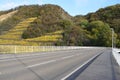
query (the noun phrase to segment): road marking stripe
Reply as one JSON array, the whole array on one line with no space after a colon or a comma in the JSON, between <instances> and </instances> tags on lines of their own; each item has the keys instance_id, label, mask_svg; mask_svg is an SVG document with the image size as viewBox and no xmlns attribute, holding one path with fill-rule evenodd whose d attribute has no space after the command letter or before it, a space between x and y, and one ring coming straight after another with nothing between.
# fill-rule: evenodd
<instances>
[{"instance_id":1,"label":"road marking stripe","mask_svg":"<svg viewBox=\"0 0 120 80\"><path fill-rule=\"evenodd\" d=\"M32 56L37 57L39 57L36 55L31 56L33 55L29 56L22 56L24 57L20 56L16 56L16 58L15 56L12 58L13 57L9 58L4 58L2 59L1 57L0 62L7 61L11 61L18 60L15 58L21 59L28 59L34 57ZM40 55L42 54L38 54ZM40 57L42 56L39 56ZM7 60L6 61L6 59L7 59Z\"/></svg>"},{"instance_id":2,"label":"road marking stripe","mask_svg":"<svg viewBox=\"0 0 120 80\"><path fill-rule=\"evenodd\" d=\"M49 54L51 53L40 53L32 54L33 53L29 54L21 55L23 54L15 56L19 58L28 57L36 56L40 55ZM16 57L14 56L10 56L12 57L8 57L0 58L0 60L5 59L12 59Z\"/></svg>"},{"instance_id":3,"label":"road marking stripe","mask_svg":"<svg viewBox=\"0 0 120 80\"><path fill-rule=\"evenodd\" d=\"M60 61L63 60L80 55L80 54L76 54L76 55L70 55L70 56L63 57L59 59L56 59L56 60L45 61L46 62L38 63L38 64L31 65L24 68L25 69L25 68L32 68L32 67L40 66L40 65L44 65L44 64L52 63L52 62ZM3 72L0 72L0 75L3 75L3 74L9 74L9 73L3 73ZM18 71L20 71L19 69ZM11 73L11 72L10 73Z\"/></svg>"},{"instance_id":4,"label":"road marking stripe","mask_svg":"<svg viewBox=\"0 0 120 80\"><path fill-rule=\"evenodd\" d=\"M6 60L0 60L0 62L7 61L14 61L18 59L8 59Z\"/></svg>"},{"instance_id":5,"label":"road marking stripe","mask_svg":"<svg viewBox=\"0 0 120 80\"><path fill-rule=\"evenodd\" d=\"M91 61L96 57L102 53L100 53L96 55L91 58L84 63L73 71L61 79L62 80L66 80L69 76L73 75L73 74L84 66Z\"/></svg>"},{"instance_id":6,"label":"road marking stripe","mask_svg":"<svg viewBox=\"0 0 120 80\"><path fill-rule=\"evenodd\" d=\"M55 62L57 60L52 60L44 62L37 64L31 65L25 68L29 68L42 65L45 64L52 63L50 62Z\"/></svg>"},{"instance_id":7,"label":"road marking stripe","mask_svg":"<svg viewBox=\"0 0 120 80\"><path fill-rule=\"evenodd\" d=\"M57 54L59 53L52 52L48 53L50 52L43 52L39 53L38 51L38 53L36 52L35 54L29 53L31 54L24 54L26 55L22 54L24 55L20 54L22 55L17 55L16 57L21 58L24 57L35 56L48 54ZM0 58L0 60L5 59L10 59L8 58L12 59L15 58L15 56L12 55L10 58L10 56L8 57ZM0 55L0 57L1 57L1 56Z\"/></svg>"},{"instance_id":8,"label":"road marking stripe","mask_svg":"<svg viewBox=\"0 0 120 80\"><path fill-rule=\"evenodd\" d=\"M54 62L66 59L76 56L79 56L77 55L72 55L70 56L62 57L62 58L54 60L47 61L40 63L28 66L25 68L30 68L42 65Z\"/></svg>"},{"instance_id":9,"label":"road marking stripe","mask_svg":"<svg viewBox=\"0 0 120 80\"><path fill-rule=\"evenodd\" d=\"M76 55L70 55L72 56L63 57L60 59L65 59L70 58Z\"/></svg>"}]
</instances>

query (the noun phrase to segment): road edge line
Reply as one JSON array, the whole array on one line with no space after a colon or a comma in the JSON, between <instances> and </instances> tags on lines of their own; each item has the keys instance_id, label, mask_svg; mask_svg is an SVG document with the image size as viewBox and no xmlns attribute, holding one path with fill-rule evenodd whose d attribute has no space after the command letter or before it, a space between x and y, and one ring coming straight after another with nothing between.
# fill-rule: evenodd
<instances>
[{"instance_id":1,"label":"road edge line","mask_svg":"<svg viewBox=\"0 0 120 80\"><path fill-rule=\"evenodd\" d=\"M94 56L85 62L80 66L70 73L61 79L62 80L71 80L71 78L75 78L76 76L77 71L81 71L78 73L80 73L87 68L87 66L91 64L95 59L103 53L104 52L100 53ZM78 74L77 73L77 75L78 75Z\"/></svg>"}]
</instances>

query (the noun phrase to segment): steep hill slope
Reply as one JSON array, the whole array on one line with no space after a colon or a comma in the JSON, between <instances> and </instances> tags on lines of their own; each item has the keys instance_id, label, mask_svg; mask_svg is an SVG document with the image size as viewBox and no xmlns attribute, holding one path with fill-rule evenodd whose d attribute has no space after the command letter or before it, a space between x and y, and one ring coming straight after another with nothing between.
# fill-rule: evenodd
<instances>
[{"instance_id":1,"label":"steep hill slope","mask_svg":"<svg viewBox=\"0 0 120 80\"><path fill-rule=\"evenodd\" d=\"M104 22L108 23L111 28L114 28L115 32L116 32L118 37L117 36L118 40L119 41L116 41L117 46L119 46L120 48L120 4L118 4L104 8L99 9L99 10L94 13L91 13L85 16L90 22L98 20L100 20Z\"/></svg>"},{"instance_id":2,"label":"steep hill slope","mask_svg":"<svg viewBox=\"0 0 120 80\"><path fill-rule=\"evenodd\" d=\"M0 22L2 22L2 21L7 19L8 18L12 17L16 12L17 14L17 10L15 11L13 11L6 14L1 15L0 18Z\"/></svg>"},{"instance_id":3,"label":"steep hill slope","mask_svg":"<svg viewBox=\"0 0 120 80\"><path fill-rule=\"evenodd\" d=\"M27 6L25 5L25 6L21 6L14 9L17 10L16 14L9 18L10 18L2 22L2 23L0 23L0 29L2 32L1 33L3 32L4 33L4 31L7 31L15 27L14 26L16 26L17 24L20 23L21 21L24 21L25 19L27 19L27 18L31 18L31 17L37 17L37 19L32 23L32 25L29 26L29 29L28 29L25 31L25 34L23 34L23 38L39 37L40 35L44 35L42 33L44 33L45 34L46 32L54 32L54 31L59 30L62 28L60 27L60 23L62 20L68 20L71 21L71 19L72 17L65 11L62 8L56 5L46 4L46 5L29 5ZM35 33L35 32L38 33L38 34L33 34L33 33ZM32 31L29 30L32 28ZM41 31L44 31L41 33ZM47 29L49 28L50 30ZM37 26L37 28L35 26ZM54 28L55 30L53 30ZM39 30L41 30L40 32ZM37 30L38 32L36 32ZM38 29L36 30L36 29ZM40 34L38 35L38 34ZM32 34L33 34L33 35ZM32 35L32 36L31 35ZM27 36L27 37L26 37Z\"/></svg>"},{"instance_id":4,"label":"steep hill slope","mask_svg":"<svg viewBox=\"0 0 120 80\"><path fill-rule=\"evenodd\" d=\"M60 31L55 31L57 32L49 33L48 33L40 37L27 39L15 40L13 38L7 39L0 39L0 45L18 45L31 46L46 46L55 45L57 41L63 40L61 39L63 38L62 33L64 32ZM11 38L13 36L12 34Z\"/></svg>"},{"instance_id":5,"label":"steep hill slope","mask_svg":"<svg viewBox=\"0 0 120 80\"><path fill-rule=\"evenodd\" d=\"M24 40L26 39L22 39L22 35L23 33L27 28L30 24L31 22L35 22L33 21L38 18L34 17L33 18L29 18L23 21L18 24L13 28L6 32L6 34L0 35L0 44L5 45L30 45L28 46L32 45L30 46L36 45L40 45L38 46L42 45L40 46L45 45L54 45L56 41L58 41L62 39L62 35L60 35L64 32L62 31L58 31L51 33L47 33L44 35L40 37L29 39Z\"/></svg>"},{"instance_id":6,"label":"steep hill slope","mask_svg":"<svg viewBox=\"0 0 120 80\"><path fill-rule=\"evenodd\" d=\"M111 46L111 29L109 28L114 28L118 36L116 40L118 47L120 44L120 4L115 5L100 9L94 13L91 13L87 15L83 16L84 15L79 15L74 17L70 16L66 11L59 6L55 5L48 4L44 5L30 5L26 6L26 5L18 7L12 10L13 11L18 11L10 17L7 18L0 23L0 44L11 45L43 45L41 46L48 45L65 45L79 46L83 45L88 46ZM6 14L8 12L0 12L0 15Z\"/></svg>"},{"instance_id":7,"label":"steep hill slope","mask_svg":"<svg viewBox=\"0 0 120 80\"><path fill-rule=\"evenodd\" d=\"M109 24L110 26L111 27L115 29L115 32L120 33L120 4L116 4L118 5L115 5L104 8L99 9L99 10L94 13L89 13L91 14L86 15L86 18L90 21L100 20Z\"/></svg>"},{"instance_id":8,"label":"steep hill slope","mask_svg":"<svg viewBox=\"0 0 120 80\"><path fill-rule=\"evenodd\" d=\"M63 35L62 37L63 29L61 25L61 21L62 23L64 19L65 20L71 21L71 19L72 17L60 7L56 5L46 4L48 5L40 5L42 6L36 5L22 6L15 8L14 13L16 9L17 10L15 14L12 16L8 18L1 23L0 24L1 33L0 40L0 44L11 44L16 45L14 44L25 45L55 45L56 42L62 39ZM31 18L32 17L34 18Z\"/></svg>"},{"instance_id":9,"label":"steep hill slope","mask_svg":"<svg viewBox=\"0 0 120 80\"><path fill-rule=\"evenodd\" d=\"M62 30L63 28L63 26L61 26L61 22L65 21L65 20L69 22L72 22L71 18L72 18L71 16L60 7L56 5L52 5L48 4L46 5L44 5L40 7L40 11L39 9L40 14L37 19L33 22L31 26L24 32L22 37L26 39L29 38L40 37L38 36L45 35L43 34L50 32L48 33L52 32L55 32L57 30Z\"/></svg>"},{"instance_id":10,"label":"steep hill slope","mask_svg":"<svg viewBox=\"0 0 120 80\"><path fill-rule=\"evenodd\" d=\"M23 33L27 28L30 24L32 22L37 18L29 18L27 19L26 20L21 22L18 24L12 29L11 29L7 32L5 32L7 33L2 35L1 34L0 39L7 39L10 40L8 39L17 40L21 40L23 38L21 37Z\"/></svg>"},{"instance_id":11,"label":"steep hill slope","mask_svg":"<svg viewBox=\"0 0 120 80\"><path fill-rule=\"evenodd\" d=\"M28 18L35 17L39 16L38 12L39 14L39 7L41 6L35 5L31 5L29 6L21 6L14 9L11 11L16 11L17 9L17 12L12 16L5 20L1 23L0 24L0 29L4 34L4 31L7 31L13 28L22 21L26 20Z\"/></svg>"}]
</instances>

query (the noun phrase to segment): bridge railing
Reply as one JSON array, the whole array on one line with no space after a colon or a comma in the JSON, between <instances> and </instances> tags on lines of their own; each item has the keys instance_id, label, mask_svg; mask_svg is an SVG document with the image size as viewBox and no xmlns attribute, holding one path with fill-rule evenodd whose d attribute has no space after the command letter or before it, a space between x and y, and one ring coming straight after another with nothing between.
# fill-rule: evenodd
<instances>
[{"instance_id":1,"label":"bridge railing","mask_svg":"<svg viewBox=\"0 0 120 80\"><path fill-rule=\"evenodd\" d=\"M45 52L50 51L63 50L73 49L77 49L80 47L66 46L26 46L12 45L0 45L0 53L4 53L2 54L9 53L26 53L39 52Z\"/></svg>"}]
</instances>

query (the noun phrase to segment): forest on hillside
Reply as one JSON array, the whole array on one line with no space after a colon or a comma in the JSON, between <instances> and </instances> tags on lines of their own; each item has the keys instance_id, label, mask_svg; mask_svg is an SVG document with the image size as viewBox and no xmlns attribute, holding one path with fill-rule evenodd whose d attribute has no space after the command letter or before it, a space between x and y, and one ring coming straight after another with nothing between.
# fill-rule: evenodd
<instances>
[{"instance_id":1,"label":"forest on hillside","mask_svg":"<svg viewBox=\"0 0 120 80\"><path fill-rule=\"evenodd\" d=\"M112 35L111 28L114 28L115 33L114 36L115 43L117 47L120 47L120 4L118 4L104 8L102 8L97 11L93 13L90 13L86 15L82 16L83 15L72 16L70 15L64 10L59 6L57 5L45 4L47 5L28 5L20 6L14 9L12 9L8 11L2 11L1 10L0 15L5 14L12 11L17 10L19 11L16 13L11 17L4 21L0 22L0 28L1 32L4 31L12 29L12 28L20 22L28 18L34 17L38 18L35 21L30 24L28 28L24 31L21 37L23 39L35 38L46 34L47 33L54 32L60 30L64 31L63 32L62 34L63 38L60 40L56 42L54 42L54 45L59 46L104 46L109 47L113 44L111 44L112 40Z\"/></svg>"}]
</instances>

